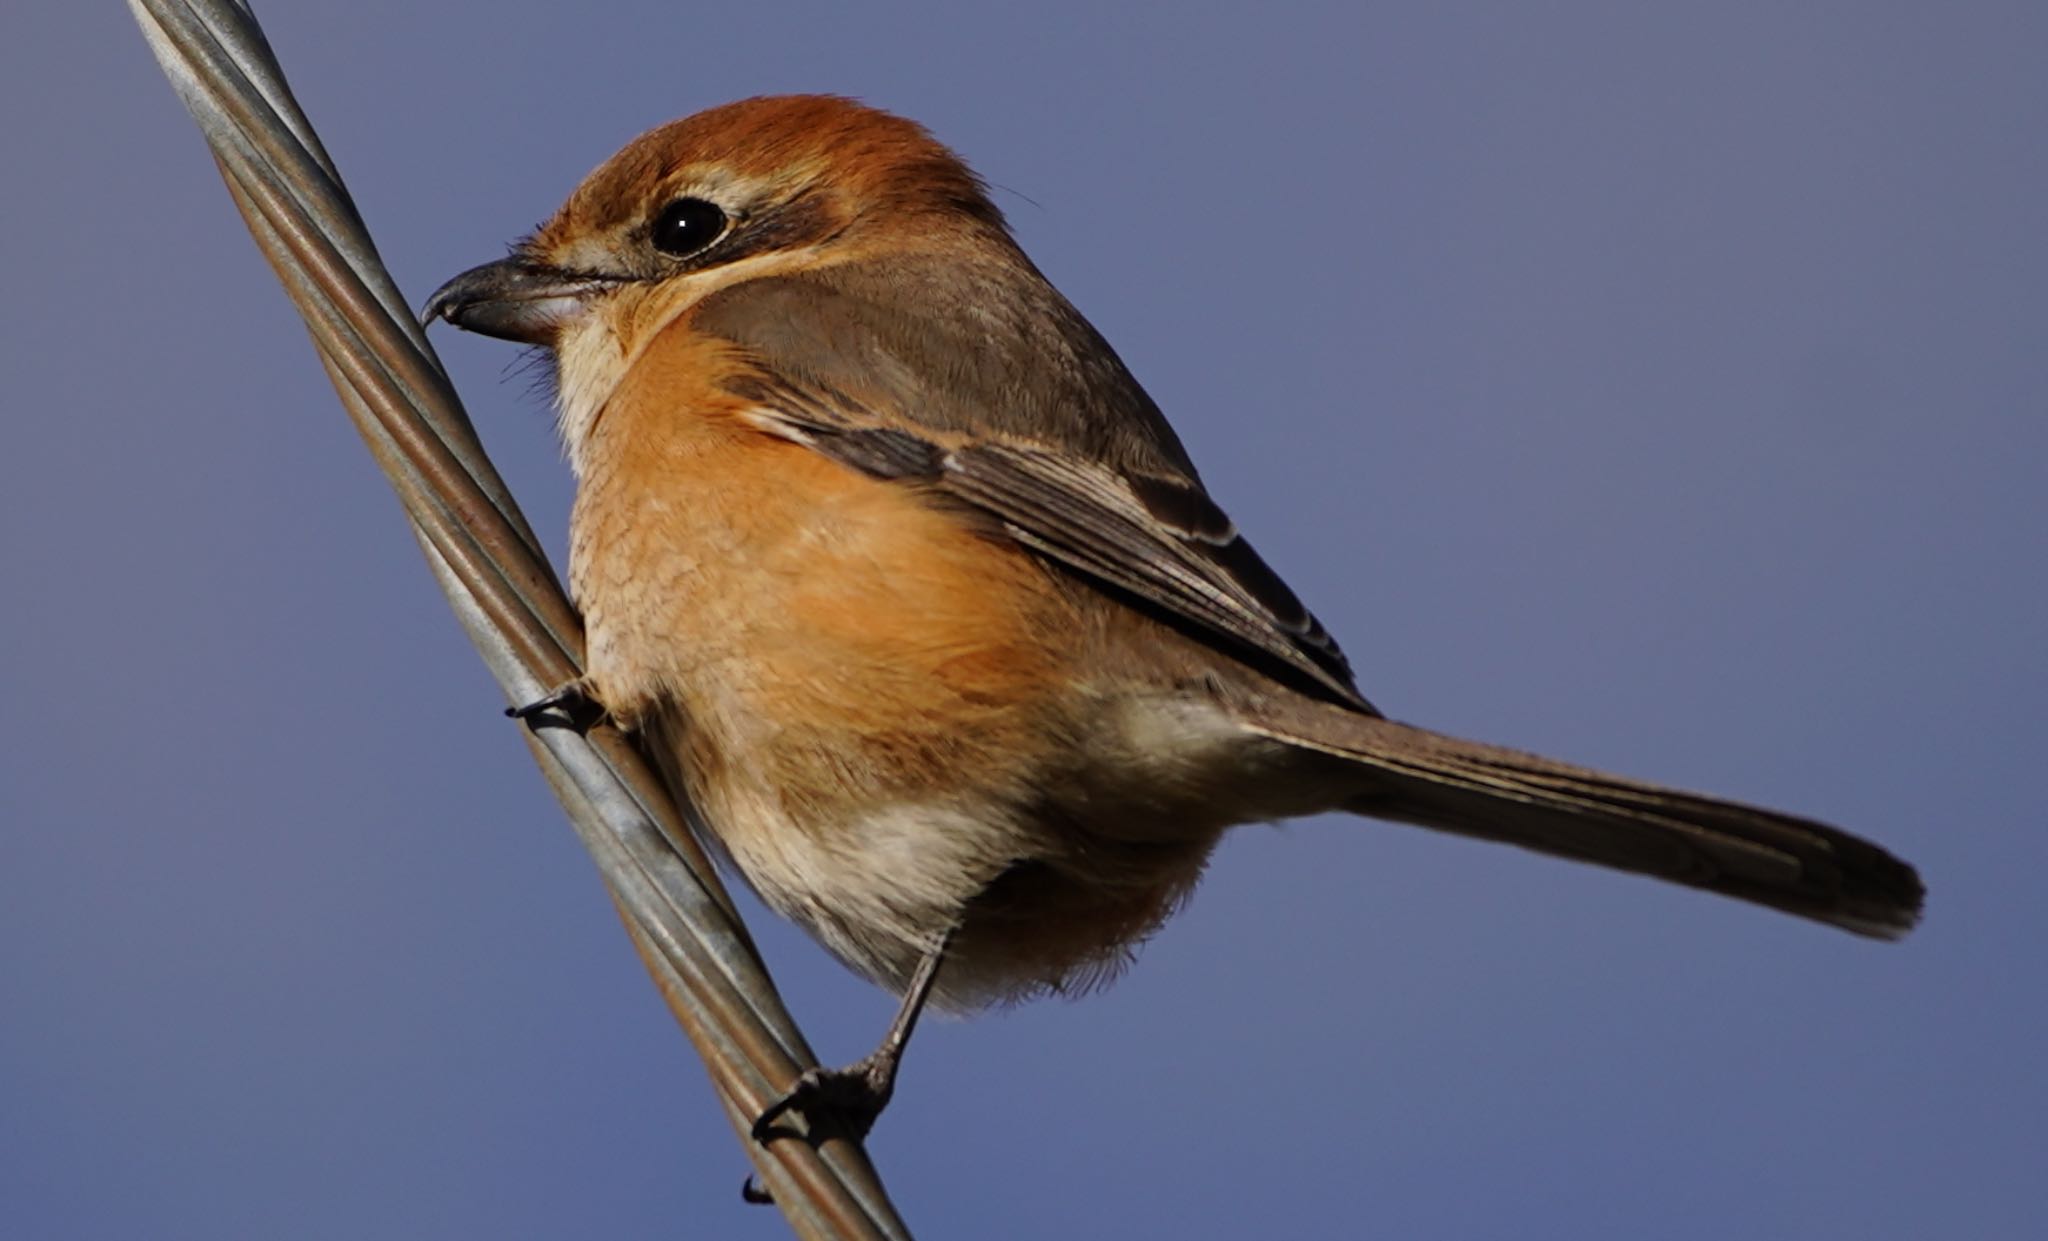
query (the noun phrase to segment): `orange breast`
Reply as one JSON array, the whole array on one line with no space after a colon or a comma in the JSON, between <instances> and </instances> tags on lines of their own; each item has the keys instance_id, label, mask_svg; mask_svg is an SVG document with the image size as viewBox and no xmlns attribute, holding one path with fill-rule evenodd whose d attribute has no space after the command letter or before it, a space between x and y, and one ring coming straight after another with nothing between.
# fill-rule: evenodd
<instances>
[{"instance_id":1,"label":"orange breast","mask_svg":"<svg viewBox=\"0 0 2048 1241\"><path fill-rule=\"evenodd\" d=\"M722 766L742 752L766 788L809 790L807 800L889 797L949 772L1002 782L997 769L1029 763L1041 744L1068 686L1077 625L1068 597L1042 565L906 486L868 477L739 421L740 405L708 381L732 363L721 347L672 329L636 364L592 431L572 529L572 579L591 631L591 673L600 697L627 721L673 702L687 717L707 764Z\"/></svg>"}]
</instances>

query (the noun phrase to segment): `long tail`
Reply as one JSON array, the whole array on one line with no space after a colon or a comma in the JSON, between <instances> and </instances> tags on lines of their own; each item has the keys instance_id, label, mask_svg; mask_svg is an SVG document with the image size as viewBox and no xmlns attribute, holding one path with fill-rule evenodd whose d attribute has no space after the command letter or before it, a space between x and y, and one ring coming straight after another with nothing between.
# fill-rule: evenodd
<instances>
[{"instance_id":1,"label":"long tail","mask_svg":"<svg viewBox=\"0 0 2048 1241\"><path fill-rule=\"evenodd\" d=\"M1914 868L1873 843L1810 820L1650 784L1299 699L1248 725L1267 736L1346 760L1356 768L1359 790L1342 804L1355 813L1474 836L1702 888L1878 938L1895 939L1915 926L1925 890Z\"/></svg>"}]
</instances>

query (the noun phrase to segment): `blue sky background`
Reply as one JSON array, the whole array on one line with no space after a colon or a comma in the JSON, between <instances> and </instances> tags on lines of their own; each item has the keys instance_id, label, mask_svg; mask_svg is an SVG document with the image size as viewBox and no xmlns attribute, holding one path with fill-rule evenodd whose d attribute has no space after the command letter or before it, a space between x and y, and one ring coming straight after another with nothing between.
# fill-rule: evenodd
<instances>
[{"instance_id":1,"label":"blue sky background","mask_svg":"<svg viewBox=\"0 0 2048 1241\"><path fill-rule=\"evenodd\" d=\"M1113 341L1177 423L1220 499L1349 647L1367 693L1398 717L1832 819L1919 862L1933 892L1923 931L1891 947L1676 889L1405 829L1337 819L1237 833L1191 907L1109 994L926 1028L872 1148L909 1220L927 1237L2036 1238L2048 1148L2048 841L2043 812L2048 446L2048 9L2037 3L1146 5L447 4L369 0L341 6L264 5L270 36L409 297L499 252L619 144L656 122L754 92L845 91L924 120L994 182L1028 250ZM327 386L307 342L121 5L63 3L0 12L7 431L0 492L0 1231L13 1238L770 1237L780 1219L738 1201L744 1158ZM558 550L570 491L545 411L499 343L436 337L513 489ZM758 909L753 923L798 1015L829 1059L866 1051L892 1005Z\"/></svg>"}]
</instances>

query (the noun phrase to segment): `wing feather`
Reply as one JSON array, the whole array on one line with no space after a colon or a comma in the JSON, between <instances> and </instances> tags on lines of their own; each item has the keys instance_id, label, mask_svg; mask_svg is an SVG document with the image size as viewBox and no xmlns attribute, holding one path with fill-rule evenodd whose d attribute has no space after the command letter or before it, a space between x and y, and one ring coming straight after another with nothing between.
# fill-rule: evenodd
<instances>
[{"instance_id":1,"label":"wing feather","mask_svg":"<svg viewBox=\"0 0 2048 1241\"><path fill-rule=\"evenodd\" d=\"M1336 643L1212 501L1164 417L1101 337L1018 252L1005 257L897 254L886 264L858 262L737 284L710 297L695 311L695 327L731 341L755 366L726 384L755 410L755 424L869 474L928 486L991 516L1012 539L1095 584L1112 590L1215 646L1321 698L1373 714Z\"/></svg>"},{"instance_id":2,"label":"wing feather","mask_svg":"<svg viewBox=\"0 0 2048 1241\"><path fill-rule=\"evenodd\" d=\"M754 425L873 476L926 485L993 517L1010 537L1071 571L1123 592L1243 655L1247 652L1282 667L1319 695L1363 710L1373 710L1355 688L1347 661L1333 639L1204 495L1199 500L1213 519L1190 528L1162 521L1129 478L1105 466L1034 446L968 440L905 429L837 394L759 378L743 383L740 394L757 403L748 416ZM1155 495L1173 481L1149 477L1144 486Z\"/></svg>"}]
</instances>

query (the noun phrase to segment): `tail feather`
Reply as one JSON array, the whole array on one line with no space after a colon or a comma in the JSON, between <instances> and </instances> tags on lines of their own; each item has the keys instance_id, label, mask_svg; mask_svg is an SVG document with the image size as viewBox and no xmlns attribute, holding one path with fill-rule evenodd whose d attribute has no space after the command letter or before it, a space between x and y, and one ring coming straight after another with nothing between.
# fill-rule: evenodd
<instances>
[{"instance_id":1,"label":"tail feather","mask_svg":"<svg viewBox=\"0 0 2048 1241\"><path fill-rule=\"evenodd\" d=\"M1256 732L1348 761L1358 776L1358 790L1342 804L1351 812L1474 836L1702 888L1878 938L1897 938L1915 926L1925 891L1915 870L1877 845L1812 820L1651 784L1318 704L1303 703L1280 718L1256 722Z\"/></svg>"}]
</instances>

